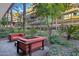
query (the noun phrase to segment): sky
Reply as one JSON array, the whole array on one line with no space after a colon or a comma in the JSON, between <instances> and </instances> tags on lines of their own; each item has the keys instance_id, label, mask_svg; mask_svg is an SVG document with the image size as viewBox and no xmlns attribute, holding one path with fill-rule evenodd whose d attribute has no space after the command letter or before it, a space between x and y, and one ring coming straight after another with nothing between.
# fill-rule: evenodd
<instances>
[{"instance_id":1,"label":"sky","mask_svg":"<svg viewBox=\"0 0 79 59\"><path fill-rule=\"evenodd\" d=\"M14 10L19 10L20 13L21 11L22 13L23 9L22 3L19 3L15 4L12 8L13 12L17 12ZM26 3L26 11L31 5L31 3Z\"/></svg>"}]
</instances>

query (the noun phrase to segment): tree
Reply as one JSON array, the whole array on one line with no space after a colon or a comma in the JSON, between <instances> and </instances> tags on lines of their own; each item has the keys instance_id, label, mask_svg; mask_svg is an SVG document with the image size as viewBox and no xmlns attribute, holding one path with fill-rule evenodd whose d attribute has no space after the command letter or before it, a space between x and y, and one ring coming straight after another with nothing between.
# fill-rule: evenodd
<instances>
[{"instance_id":1,"label":"tree","mask_svg":"<svg viewBox=\"0 0 79 59\"><path fill-rule=\"evenodd\" d=\"M0 22L1 22L2 27L7 27L5 26L9 23L7 21L9 20L5 17L3 17Z\"/></svg>"},{"instance_id":2,"label":"tree","mask_svg":"<svg viewBox=\"0 0 79 59\"><path fill-rule=\"evenodd\" d=\"M65 11L65 7L66 8L64 4L62 3L57 3L53 4L55 3L51 4L47 3L43 4L44 3L40 3L36 4L34 8L35 14L39 16L44 18L46 21L46 23L48 27L48 32L50 36L52 32L52 31L51 27L52 29L53 20L57 20L57 18L61 16L62 12Z\"/></svg>"},{"instance_id":3,"label":"tree","mask_svg":"<svg viewBox=\"0 0 79 59\"><path fill-rule=\"evenodd\" d=\"M26 14L26 5L27 4L23 3L23 31L25 34L25 26Z\"/></svg>"}]
</instances>

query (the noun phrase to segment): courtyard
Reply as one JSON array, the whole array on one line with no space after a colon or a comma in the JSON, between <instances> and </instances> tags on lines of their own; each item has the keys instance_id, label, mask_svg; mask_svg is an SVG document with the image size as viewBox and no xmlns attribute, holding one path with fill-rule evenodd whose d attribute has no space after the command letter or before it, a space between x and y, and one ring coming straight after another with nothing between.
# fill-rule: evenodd
<instances>
[{"instance_id":1,"label":"courtyard","mask_svg":"<svg viewBox=\"0 0 79 59\"><path fill-rule=\"evenodd\" d=\"M1 4L0 3L0 8L3 8L0 15L1 20L0 21L0 56L79 56L79 4L67 3L5 3ZM4 4L5 6L5 7L3 6Z\"/></svg>"}]
</instances>

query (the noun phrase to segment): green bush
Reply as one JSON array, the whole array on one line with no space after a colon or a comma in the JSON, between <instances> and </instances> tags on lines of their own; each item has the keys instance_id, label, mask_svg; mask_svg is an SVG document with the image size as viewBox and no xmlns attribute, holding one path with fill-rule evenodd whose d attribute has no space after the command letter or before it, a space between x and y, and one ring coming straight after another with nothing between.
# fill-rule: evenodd
<instances>
[{"instance_id":1,"label":"green bush","mask_svg":"<svg viewBox=\"0 0 79 59\"><path fill-rule=\"evenodd\" d=\"M77 48L73 48L70 54L72 56L79 56L79 48L75 47Z\"/></svg>"},{"instance_id":2,"label":"green bush","mask_svg":"<svg viewBox=\"0 0 79 59\"><path fill-rule=\"evenodd\" d=\"M53 45L49 48L48 54L49 56L69 56L70 55L70 51L72 50L66 47L63 47L63 46L56 44ZM67 51L64 50L66 49ZM67 48L67 49L66 48ZM68 49L68 50L67 50Z\"/></svg>"},{"instance_id":3,"label":"green bush","mask_svg":"<svg viewBox=\"0 0 79 59\"><path fill-rule=\"evenodd\" d=\"M74 26L72 25L70 25L66 27L65 31L67 34L67 38L69 41L71 37L75 32L79 31L79 26L78 25Z\"/></svg>"},{"instance_id":4,"label":"green bush","mask_svg":"<svg viewBox=\"0 0 79 59\"><path fill-rule=\"evenodd\" d=\"M0 21L1 25L5 27L8 23L7 21L8 21L7 17L3 17Z\"/></svg>"},{"instance_id":5,"label":"green bush","mask_svg":"<svg viewBox=\"0 0 79 59\"><path fill-rule=\"evenodd\" d=\"M5 28L7 29L2 29L0 32L0 38L2 38L6 37L11 33L22 33L22 29L15 28L11 29L9 29Z\"/></svg>"},{"instance_id":6,"label":"green bush","mask_svg":"<svg viewBox=\"0 0 79 59\"><path fill-rule=\"evenodd\" d=\"M77 32L73 34L72 37L77 40L79 40L79 32Z\"/></svg>"},{"instance_id":7,"label":"green bush","mask_svg":"<svg viewBox=\"0 0 79 59\"><path fill-rule=\"evenodd\" d=\"M64 39L61 39L59 33L55 32L57 33L55 33L48 37L50 43L54 44L49 48L48 55L53 56L79 56L79 48L72 44L73 43L69 41ZM77 32L77 34L78 34L78 33Z\"/></svg>"},{"instance_id":8,"label":"green bush","mask_svg":"<svg viewBox=\"0 0 79 59\"><path fill-rule=\"evenodd\" d=\"M0 32L0 38L4 38L8 36L9 32L10 31L3 31L5 32Z\"/></svg>"},{"instance_id":9,"label":"green bush","mask_svg":"<svg viewBox=\"0 0 79 59\"><path fill-rule=\"evenodd\" d=\"M38 36L43 36L47 37L48 35L46 31L42 31L38 30L36 34Z\"/></svg>"},{"instance_id":10,"label":"green bush","mask_svg":"<svg viewBox=\"0 0 79 59\"><path fill-rule=\"evenodd\" d=\"M67 40L62 39L60 38L61 32L57 31L53 31L53 34L52 35L48 37L50 43L57 44L64 46L69 47L71 46L72 48L73 44Z\"/></svg>"},{"instance_id":11,"label":"green bush","mask_svg":"<svg viewBox=\"0 0 79 59\"><path fill-rule=\"evenodd\" d=\"M9 28L10 33L22 33L24 31L20 28L14 28L10 30Z\"/></svg>"},{"instance_id":12,"label":"green bush","mask_svg":"<svg viewBox=\"0 0 79 59\"><path fill-rule=\"evenodd\" d=\"M50 43L54 44L58 44L64 46L69 47L73 45L72 43L66 40L62 39L59 39L61 38L55 35L51 36L48 37Z\"/></svg>"},{"instance_id":13,"label":"green bush","mask_svg":"<svg viewBox=\"0 0 79 59\"><path fill-rule=\"evenodd\" d=\"M60 45L56 44L52 45L49 49L48 54L50 56L79 56L79 48L77 47L64 47Z\"/></svg>"},{"instance_id":14,"label":"green bush","mask_svg":"<svg viewBox=\"0 0 79 59\"><path fill-rule=\"evenodd\" d=\"M32 38L36 36L37 30L34 28L31 29L25 32L26 34L27 39L28 38Z\"/></svg>"}]
</instances>

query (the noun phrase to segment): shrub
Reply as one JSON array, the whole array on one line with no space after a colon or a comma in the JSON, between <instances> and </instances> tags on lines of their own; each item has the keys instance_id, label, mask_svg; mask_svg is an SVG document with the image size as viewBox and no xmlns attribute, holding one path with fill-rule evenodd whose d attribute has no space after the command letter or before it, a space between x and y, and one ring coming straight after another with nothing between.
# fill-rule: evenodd
<instances>
[{"instance_id":1,"label":"shrub","mask_svg":"<svg viewBox=\"0 0 79 59\"><path fill-rule=\"evenodd\" d=\"M24 31L20 28L14 28L11 30L9 30L11 34L12 33L22 33Z\"/></svg>"},{"instance_id":2,"label":"shrub","mask_svg":"<svg viewBox=\"0 0 79 59\"><path fill-rule=\"evenodd\" d=\"M3 31L5 32L0 32L0 38L4 38L8 36L9 32L10 31Z\"/></svg>"},{"instance_id":3,"label":"shrub","mask_svg":"<svg viewBox=\"0 0 79 59\"><path fill-rule=\"evenodd\" d=\"M53 56L79 56L79 48L74 46L72 47L66 47L56 44L53 45L49 48L48 55Z\"/></svg>"},{"instance_id":4,"label":"shrub","mask_svg":"<svg viewBox=\"0 0 79 59\"><path fill-rule=\"evenodd\" d=\"M8 22L7 23L8 19L5 17L3 17L2 20L0 20L1 25L5 27L6 24L7 26Z\"/></svg>"},{"instance_id":5,"label":"shrub","mask_svg":"<svg viewBox=\"0 0 79 59\"><path fill-rule=\"evenodd\" d=\"M15 28L11 29L5 28L7 29L2 29L0 32L0 38L3 38L8 36L8 34L13 33L22 33L22 29Z\"/></svg>"},{"instance_id":6,"label":"shrub","mask_svg":"<svg viewBox=\"0 0 79 59\"><path fill-rule=\"evenodd\" d=\"M74 47L66 47L59 45L55 44L53 45L49 48L48 55L53 56L79 56L79 48L77 47L72 46Z\"/></svg>"},{"instance_id":7,"label":"shrub","mask_svg":"<svg viewBox=\"0 0 79 59\"><path fill-rule=\"evenodd\" d=\"M62 39L59 39L61 38L55 35L54 35L52 36L51 36L48 38L50 43L54 44L58 44L63 46L70 47L73 45L72 43L66 40Z\"/></svg>"},{"instance_id":8,"label":"shrub","mask_svg":"<svg viewBox=\"0 0 79 59\"><path fill-rule=\"evenodd\" d=\"M38 36L46 36L47 38L48 35L46 31L42 31L38 30L36 34Z\"/></svg>"},{"instance_id":9,"label":"shrub","mask_svg":"<svg viewBox=\"0 0 79 59\"><path fill-rule=\"evenodd\" d=\"M73 48L70 54L72 56L79 56L79 48L75 47L77 48Z\"/></svg>"},{"instance_id":10,"label":"shrub","mask_svg":"<svg viewBox=\"0 0 79 59\"><path fill-rule=\"evenodd\" d=\"M64 47L60 45L57 45L57 44L52 45L51 47L49 48L48 54L49 56L69 56L70 55L70 51L72 50L66 47ZM66 48L67 48L67 49ZM67 51L66 51L67 50Z\"/></svg>"},{"instance_id":11,"label":"shrub","mask_svg":"<svg viewBox=\"0 0 79 59\"><path fill-rule=\"evenodd\" d=\"M67 34L67 39L70 40L71 36L72 35L79 30L79 26L75 26L71 25L66 27L65 31Z\"/></svg>"},{"instance_id":12,"label":"shrub","mask_svg":"<svg viewBox=\"0 0 79 59\"><path fill-rule=\"evenodd\" d=\"M77 32L73 34L72 37L77 40L79 40L79 32Z\"/></svg>"},{"instance_id":13,"label":"shrub","mask_svg":"<svg viewBox=\"0 0 79 59\"><path fill-rule=\"evenodd\" d=\"M31 29L27 31L26 30L26 34L29 34L25 36L28 38L34 38L32 37L36 36L37 30L34 28Z\"/></svg>"}]
</instances>

